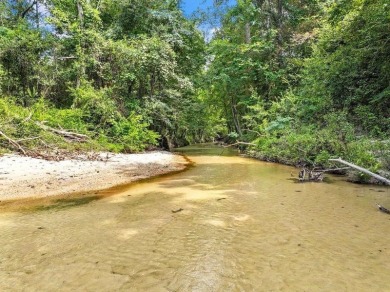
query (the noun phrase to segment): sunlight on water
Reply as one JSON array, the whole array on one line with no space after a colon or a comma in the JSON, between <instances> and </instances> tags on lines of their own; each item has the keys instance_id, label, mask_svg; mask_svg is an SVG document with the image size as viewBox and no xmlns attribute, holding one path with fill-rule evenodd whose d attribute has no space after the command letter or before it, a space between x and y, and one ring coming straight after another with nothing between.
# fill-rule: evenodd
<instances>
[{"instance_id":1,"label":"sunlight on water","mask_svg":"<svg viewBox=\"0 0 390 292\"><path fill-rule=\"evenodd\" d=\"M296 183L290 176L298 171L290 167L233 156L232 150L205 145L182 149L196 165L185 172L134 185L114 196L79 204L79 200L67 200L65 209L58 201L51 208L47 207L30 212L0 214L0 291L247 291L390 291L390 216L379 212L375 207L376 202L390 206L390 188L350 184L337 177L331 177L328 183Z\"/></svg>"}]
</instances>

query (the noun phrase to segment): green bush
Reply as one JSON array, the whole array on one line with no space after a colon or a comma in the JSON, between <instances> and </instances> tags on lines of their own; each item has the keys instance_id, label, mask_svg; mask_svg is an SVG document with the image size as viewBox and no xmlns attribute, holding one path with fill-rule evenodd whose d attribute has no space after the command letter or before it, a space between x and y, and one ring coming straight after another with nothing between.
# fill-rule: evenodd
<instances>
[{"instance_id":1,"label":"green bush","mask_svg":"<svg viewBox=\"0 0 390 292\"><path fill-rule=\"evenodd\" d=\"M151 145L156 145L159 135L156 133L148 129L148 124L142 121L142 117L133 113L132 112L127 119L123 118L113 122L113 126L109 134L117 146L116 146L115 150L119 150L121 152L135 152L140 151L145 149Z\"/></svg>"},{"instance_id":2,"label":"green bush","mask_svg":"<svg viewBox=\"0 0 390 292\"><path fill-rule=\"evenodd\" d=\"M325 122L322 129L318 129L312 126L295 125L295 127L289 127L281 131L273 132L261 137L254 141L257 146L253 150L250 154L262 159L272 161L293 165L304 164L309 166L313 166L327 168L333 165L328 159L340 157L346 160L376 172L381 166L377 156L382 157L384 152L382 151L383 146L379 146L366 138L362 139L357 137L351 124L346 121L346 116L341 113L334 113L324 117Z\"/></svg>"},{"instance_id":3,"label":"green bush","mask_svg":"<svg viewBox=\"0 0 390 292\"><path fill-rule=\"evenodd\" d=\"M10 99L4 98L0 100L0 124L3 132L12 138L17 140L26 138L39 137L39 139L27 140L22 145L27 149L33 149L41 147L40 143L44 145L50 144L51 146L70 150L74 149L97 150L108 150L118 152L136 152L144 150L150 146L155 145L159 135L148 129L148 124L143 121L142 117L134 113L130 114L128 118L123 117L118 114L107 120L104 127L94 123L99 123L106 112L97 119L86 119L85 112L87 109L76 108L72 109L58 109L51 106L42 99L38 100L31 108L27 109L17 105ZM63 137L49 131L42 129L36 122L42 123L53 128L66 130L75 132L85 134L91 138L85 143L69 143ZM2 151L9 150L15 150L4 138L0 137L0 147Z\"/></svg>"},{"instance_id":4,"label":"green bush","mask_svg":"<svg viewBox=\"0 0 390 292\"><path fill-rule=\"evenodd\" d=\"M113 120L118 119L120 115L118 111L114 100L111 96L110 90L106 89L102 89L98 90L93 88L91 84L86 82L78 88L74 88L70 89L71 92L74 99L72 108L77 109L81 109L83 113L83 118L86 123L90 123L94 125L98 125L104 127L108 124Z\"/></svg>"}]
</instances>

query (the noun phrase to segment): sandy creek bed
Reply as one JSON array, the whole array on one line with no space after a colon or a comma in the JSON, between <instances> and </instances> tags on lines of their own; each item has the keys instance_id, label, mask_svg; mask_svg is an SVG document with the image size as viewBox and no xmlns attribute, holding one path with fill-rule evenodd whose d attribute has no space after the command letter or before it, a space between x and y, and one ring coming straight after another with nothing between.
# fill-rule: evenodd
<instances>
[{"instance_id":1,"label":"sandy creek bed","mask_svg":"<svg viewBox=\"0 0 390 292\"><path fill-rule=\"evenodd\" d=\"M4 212L0 214L0 290L5 291L258 291L390 291L390 216L376 211L375 202L390 205L390 191L386 187L353 185L337 177L331 177L324 183L295 183L289 173L297 171L290 167L233 156L224 156L221 150L204 146L199 149L192 147L183 150L196 165L184 172L132 185L111 196L78 205L54 205L22 212Z\"/></svg>"}]
</instances>

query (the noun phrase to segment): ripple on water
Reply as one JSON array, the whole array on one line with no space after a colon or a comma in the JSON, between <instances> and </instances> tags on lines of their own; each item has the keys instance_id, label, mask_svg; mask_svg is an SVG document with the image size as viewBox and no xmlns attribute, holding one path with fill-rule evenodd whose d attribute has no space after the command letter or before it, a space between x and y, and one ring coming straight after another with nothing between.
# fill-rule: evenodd
<instances>
[{"instance_id":1,"label":"ripple on water","mask_svg":"<svg viewBox=\"0 0 390 292\"><path fill-rule=\"evenodd\" d=\"M136 185L118 195L87 204L70 201L65 208L53 209L44 212L2 215L0 219L0 290L68 291L73 290L104 291L345 291L390 291L390 248L386 234L390 233L390 216L377 212L374 203L379 200L390 205L389 190L384 188L384 192L369 191L369 187L352 185L336 180L331 184L296 184L288 179L293 168L236 157L199 155L190 157L198 164L187 172ZM177 214L171 211L181 209Z\"/></svg>"}]
</instances>

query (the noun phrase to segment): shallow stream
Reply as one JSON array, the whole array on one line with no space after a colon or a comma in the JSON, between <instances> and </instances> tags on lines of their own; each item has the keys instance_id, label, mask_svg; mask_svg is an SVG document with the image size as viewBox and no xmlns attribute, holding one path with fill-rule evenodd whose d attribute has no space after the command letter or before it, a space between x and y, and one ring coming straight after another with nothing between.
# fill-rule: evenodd
<instances>
[{"instance_id":1,"label":"shallow stream","mask_svg":"<svg viewBox=\"0 0 390 292\"><path fill-rule=\"evenodd\" d=\"M53 205L22 212L0 212L0 291L7 291L390 291L390 216L378 211L375 206L376 201L390 207L390 189L385 187L356 185L344 181L342 177L328 176L325 183L298 183L292 178L297 176L297 170L291 167L239 157L229 150L208 145L198 145L181 149L196 164L184 172L132 185L111 196L65 204L60 201Z\"/></svg>"}]
</instances>

